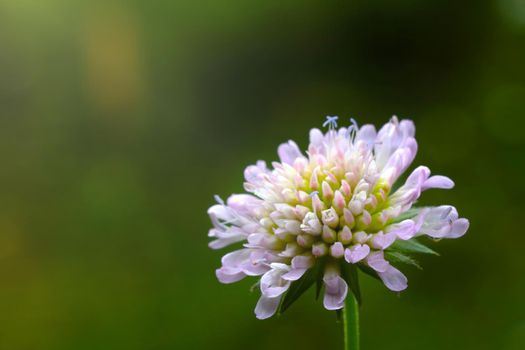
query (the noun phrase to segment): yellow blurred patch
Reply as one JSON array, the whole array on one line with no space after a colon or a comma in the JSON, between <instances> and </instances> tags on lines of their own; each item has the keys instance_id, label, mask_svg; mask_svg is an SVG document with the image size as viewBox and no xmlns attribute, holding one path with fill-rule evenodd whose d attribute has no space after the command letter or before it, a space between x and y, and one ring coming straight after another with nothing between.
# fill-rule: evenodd
<instances>
[{"instance_id":1,"label":"yellow blurred patch","mask_svg":"<svg viewBox=\"0 0 525 350\"><path fill-rule=\"evenodd\" d=\"M142 81L141 66L139 54L139 29L135 15L131 12L130 8L115 4L95 4L86 13L82 29L81 44L83 48L85 63L86 84L88 93L96 107L106 112L123 112L131 110L140 100L142 92Z\"/></svg>"}]
</instances>

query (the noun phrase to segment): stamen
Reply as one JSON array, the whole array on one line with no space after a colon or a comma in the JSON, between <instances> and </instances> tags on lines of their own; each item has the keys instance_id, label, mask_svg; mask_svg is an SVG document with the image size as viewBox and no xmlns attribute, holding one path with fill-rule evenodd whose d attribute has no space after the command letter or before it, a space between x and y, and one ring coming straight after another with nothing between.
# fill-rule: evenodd
<instances>
[{"instance_id":1,"label":"stamen","mask_svg":"<svg viewBox=\"0 0 525 350\"><path fill-rule=\"evenodd\" d=\"M353 127L357 130L359 129L358 124L354 118L350 118L350 121Z\"/></svg>"},{"instance_id":2,"label":"stamen","mask_svg":"<svg viewBox=\"0 0 525 350\"><path fill-rule=\"evenodd\" d=\"M214 198L216 202L222 205L225 205L225 203L223 199L218 195L216 195L218 194L214 195Z\"/></svg>"},{"instance_id":3,"label":"stamen","mask_svg":"<svg viewBox=\"0 0 525 350\"><path fill-rule=\"evenodd\" d=\"M350 122L351 124L348 128L346 137L352 142L354 141L356 134L359 129L358 125L355 119L354 118L350 118Z\"/></svg>"},{"instance_id":4,"label":"stamen","mask_svg":"<svg viewBox=\"0 0 525 350\"><path fill-rule=\"evenodd\" d=\"M390 121L392 123L396 125L396 126L399 125L399 121L396 115L393 115Z\"/></svg>"},{"instance_id":5,"label":"stamen","mask_svg":"<svg viewBox=\"0 0 525 350\"><path fill-rule=\"evenodd\" d=\"M324 127L328 126L329 130L333 130L337 128L337 124L338 116L326 116L326 121L321 125Z\"/></svg>"}]
</instances>

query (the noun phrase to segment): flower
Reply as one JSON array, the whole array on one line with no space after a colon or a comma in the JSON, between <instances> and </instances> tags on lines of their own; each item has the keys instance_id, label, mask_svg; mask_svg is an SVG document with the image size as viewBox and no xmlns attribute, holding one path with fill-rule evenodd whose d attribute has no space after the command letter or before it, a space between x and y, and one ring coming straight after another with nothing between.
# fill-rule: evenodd
<instances>
[{"instance_id":1,"label":"flower","mask_svg":"<svg viewBox=\"0 0 525 350\"><path fill-rule=\"evenodd\" d=\"M469 220L459 217L455 208L448 205L435 207L411 208L423 191L433 188L450 189L455 185L448 177L437 175L432 176L428 167L420 166L413 170L404 183L397 190L393 190L394 184L414 160L417 150L414 123L409 120L398 120L395 116L377 132L373 125L364 125L359 128L353 118L351 127L337 129L337 117L330 115L325 123L329 129L325 134L316 128L311 130L308 151L304 154L293 140L278 146L279 162L273 162L270 170L263 160L245 169L245 194L233 194L224 202L217 197L218 204L212 206L208 212L214 227L209 232L211 248L218 249L242 241L244 247L222 256L222 265L215 273L221 283L233 283L247 276L261 276L259 281L261 296L255 309L256 318L263 319L275 314L284 295L294 283L316 269L320 271L316 278L324 287L324 307L329 310L337 310L342 308L349 289L349 281L344 272L348 267L357 267L376 275L388 289L398 292L407 288L407 277L390 263L412 261L405 253L431 251L413 239L419 236L426 236L436 239L461 237L468 230Z\"/></svg>"}]
</instances>

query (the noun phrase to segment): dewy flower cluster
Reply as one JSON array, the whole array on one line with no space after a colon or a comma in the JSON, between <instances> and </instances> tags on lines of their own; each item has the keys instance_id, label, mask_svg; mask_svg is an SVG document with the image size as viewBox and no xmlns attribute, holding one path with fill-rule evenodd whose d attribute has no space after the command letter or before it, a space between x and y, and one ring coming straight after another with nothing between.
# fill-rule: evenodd
<instances>
[{"instance_id":1,"label":"dewy flower cluster","mask_svg":"<svg viewBox=\"0 0 525 350\"><path fill-rule=\"evenodd\" d=\"M279 162L274 162L270 170L263 160L246 168L244 189L251 194L235 194L230 196L225 203L217 197L218 204L211 207L208 212L214 225L208 236L215 238L210 244L211 248L218 249L237 242L244 242L243 248L224 255L216 275L221 283L233 283L247 276L261 276L259 284L262 295L255 309L256 316L261 319L268 318L276 312L283 296L293 283L303 277L309 270L322 266L318 281L324 289L324 307L329 310L341 310L348 292L348 285L342 272L346 264L353 264L377 275L391 291L401 291L407 287L407 278L390 262L399 262L399 256L402 262L412 261L402 253L411 251L407 242L418 236L425 235L435 239L460 237L468 230L468 219L459 218L455 208L447 205L434 207L411 208L423 191L433 188L450 189L455 185L449 178L437 175L431 176L428 167L418 166L397 190L392 190L393 185L412 162L417 152L414 123L409 120L399 121L395 116L377 132L372 124L358 128L355 122L347 128L337 128L336 117L327 117L328 132L324 133L317 129L311 129L308 151L304 154L292 140L278 147ZM415 242L414 247L425 247Z\"/></svg>"}]
</instances>

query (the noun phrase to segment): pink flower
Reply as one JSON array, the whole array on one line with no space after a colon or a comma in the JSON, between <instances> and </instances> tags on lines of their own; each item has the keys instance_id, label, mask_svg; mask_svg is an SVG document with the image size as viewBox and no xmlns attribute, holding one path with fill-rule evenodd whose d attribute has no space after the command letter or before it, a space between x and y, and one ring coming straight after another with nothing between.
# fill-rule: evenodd
<instances>
[{"instance_id":1,"label":"pink flower","mask_svg":"<svg viewBox=\"0 0 525 350\"><path fill-rule=\"evenodd\" d=\"M330 310L342 309L348 290L347 281L341 272L345 263L373 271L391 291L401 291L407 287L407 278L388 261L388 252L395 249L397 242L408 241L420 236L428 236L435 239L460 237L468 230L469 220L460 217L453 206L411 208L423 191L434 188L449 189L455 185L449 178L438 175L431 176L428 167L418 166L395 192L391 187L411 164L417 152L414 123L409 120L399 121L395 116L377 132L372 124L358 128L355 123L348 128L336 128L337 117L329 117L325 124L330 127L327 133L312 128L307 152L303 154L295 142L289 141L278 147L279 162L273 162L270 170L262 160L245 169L245 194L235 194L229 197L226 203L219 199L208 211L214 227L209 232L211 248L218 249L243 241L245 247L227 254L222 258L222 266L215 273L222 284L235 282L247 276L260 276L261 297L255 309L256 316L261 319L272 316L278 309L280 301L292 284L301 279L308 270L322 264L325 273L319 277L324 285L324 307Z\"/></svg>"}]
</instances>

